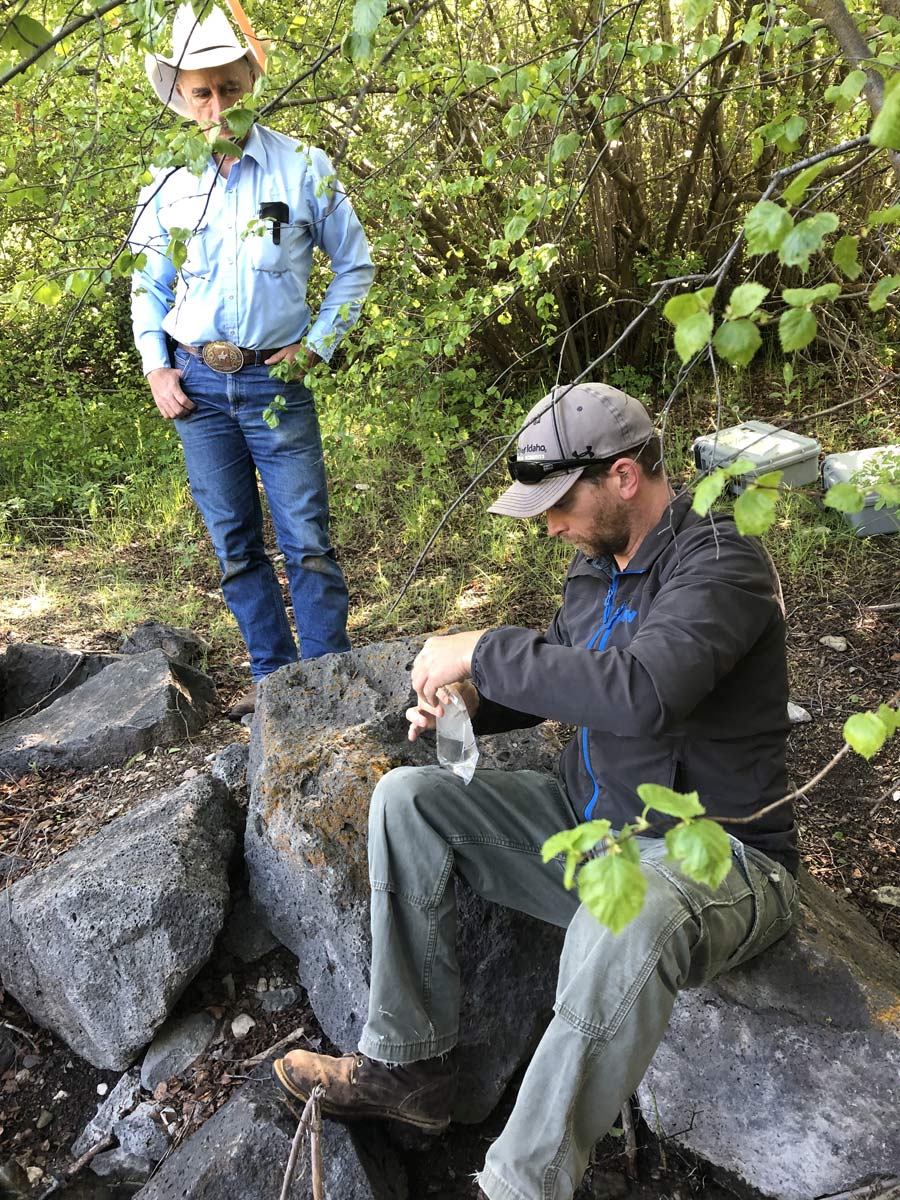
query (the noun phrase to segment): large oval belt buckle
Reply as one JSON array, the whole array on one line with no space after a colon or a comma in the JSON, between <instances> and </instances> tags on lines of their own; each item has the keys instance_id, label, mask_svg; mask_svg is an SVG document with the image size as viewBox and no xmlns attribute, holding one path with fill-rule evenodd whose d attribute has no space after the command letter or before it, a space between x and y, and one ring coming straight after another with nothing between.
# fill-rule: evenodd
<instances>
[{"instance_id":1,"label":"large oval belt buckle","mask_svg":"<svg viewBox=\"0 0 900 1200\"><path fill-rule=\"evenodd\" d=\"M206 365L217 372L229 374L237 372L242 368L244 361L243 353L238 346L228 341L220 340L206 343L202 349L201 356Z\"/></svg>"}]
</instances>

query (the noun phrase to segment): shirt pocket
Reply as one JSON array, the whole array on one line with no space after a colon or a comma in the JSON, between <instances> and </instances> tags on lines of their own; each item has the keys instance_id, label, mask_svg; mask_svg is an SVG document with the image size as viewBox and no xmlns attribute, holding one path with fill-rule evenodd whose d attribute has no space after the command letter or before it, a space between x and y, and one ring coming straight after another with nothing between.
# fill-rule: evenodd
<instances>
[{"instance_id":1,"label":"shirt pocket","mask_svg":"<svg viewBox=\"0 0 900 1200\"><path fill-rule=\"evenodd\" d=\"M301 228L282 223L279 229L279 242L275 242L272 229L269 224L261 235L257 233L250 234L247 239L247 253L250 266L253 270L271 274L284 274L290 270L293 258L297 251L303 234Z\"/></svg>"},{"instance_id":2,"label":"shirt pocket","mask_svg":"<svg viewBox=\"0 0 900 1200\"><path fill-rule=\"evenodd\" d=\"M184 279L210 275L213 257L210 248L210 222L208 212L208 196L184 197L167 205L160 212L161 223L171 238L177 236L177 240L185 242L186 256L179 269Z\"/></svg>"}]
</instances>

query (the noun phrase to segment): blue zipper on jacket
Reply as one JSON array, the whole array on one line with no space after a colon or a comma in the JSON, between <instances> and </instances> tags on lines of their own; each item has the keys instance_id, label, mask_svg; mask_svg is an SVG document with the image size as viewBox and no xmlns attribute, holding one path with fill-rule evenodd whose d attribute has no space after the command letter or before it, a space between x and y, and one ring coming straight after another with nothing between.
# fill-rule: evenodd
<instances>
[{"instance_id":1,"label":"blue zipper on jacket","mask_svg":"<svg viewBox=\"0 0 900 1200\"><path fill-rule=\"evenodd\" d=\"M632 621L636 615L633 610L629 610L624 602L611 612L620 576L627 574L643 574L643 570L614 572L604 605L601 624L585 645L587 649L605 649L612 631L617 623L623 620ZM583 727L581 733L581 746L584 765L593 784L593 792L584 812L584 819L590 821L599 796L600 785L591 765L588 740L589 732L588 727Z\"/></svg>"}]
</instances>

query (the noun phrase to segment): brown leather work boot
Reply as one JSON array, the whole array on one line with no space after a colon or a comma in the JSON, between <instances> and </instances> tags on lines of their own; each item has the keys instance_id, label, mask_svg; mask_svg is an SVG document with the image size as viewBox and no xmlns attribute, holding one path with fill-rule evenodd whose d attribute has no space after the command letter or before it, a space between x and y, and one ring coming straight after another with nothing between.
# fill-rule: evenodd
<instances>
[{"instance_id":1,"label":"brown leather work boot","mask_svg":"<svg viewBox=\"0 0 900 1200\"><path fill-rule=\"evenodd\" d=\"M248 690L240 695L234 702L228 710L227 714L228 718L234 721L240 722L245 715L254 713L255 711L257 696L257 687L254 683Z\"/></svg>"},{"instance_id":2,"label":"brown leather work boot","mask_svg":"<svg viewBox=\"0 0 900 1200\"><path fill-rule=\"evenodd\" d=\"M449 1126L451 1106L456 1086L456 1073L449 1063L440 1057L389 1067L358 1052L337 1058L295 1049L273 1063L273 1073L276 1083L292 1098L305 1102L317 1083L326 1088L321 1111L346 1119L393 1119L427 1131L438 1132Z\"/></svg>"}]
</instances>

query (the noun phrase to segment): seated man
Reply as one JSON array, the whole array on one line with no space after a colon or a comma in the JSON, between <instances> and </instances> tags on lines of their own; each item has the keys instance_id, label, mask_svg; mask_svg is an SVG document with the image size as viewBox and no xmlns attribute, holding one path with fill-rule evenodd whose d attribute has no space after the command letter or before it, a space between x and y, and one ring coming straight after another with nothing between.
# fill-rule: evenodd
<instances>
[{"instance_id":1,"label":"seated man","mask_svg":"<svg viewBox=\"0 0 900 1200\"><path fill-rule=\"evenodd\" d=\"M509 626L428 639L412 668L418 704L408 712L411 739L435 724L449 685L459 688L480 732L495 732L552 719L580 727L562 754L559 779L528 771L478 770L469 786L442 767L401 768L384 776L371 799L369 846L373 948L369 1013L358 1053L336 1059L295 1049L275 1064L275 1077L287 1093L304 1100L317 1082L325 1085L324 1111L345 1118L383 1117L438 1131L449 1123L455 1079L449 1053L458 1037L459 986L455 950L454 870L481 895L566 928L553 1018L537 1048L504 1131L491 1147L478 1182L489 1200L570 1200L592 1153L641 1079L664 1033L679 988L697 986L764 949L789 929L795 902L798 858L789 804L735 825L784 795L787 686L783 615L777 577L761 544L738 534L732 520L699 518L686 495L673 496L661 468L659 444L644 406L614 388L586 384L556 388L528 416L509 467L515 482L490 511L521 517L543 514L549 533L575 547L561 607L546 634ZM722 818L734 844L731 870L717 890L693 882L668 860L659 827L637 840L648 885L643 911L616 937L564 888L562 862L541 863L541 845L551 834L586 819L606 817L619 829L643 810L635 789L645 782L698 793L710 816Z\"/></svg>"}]
</instances>

